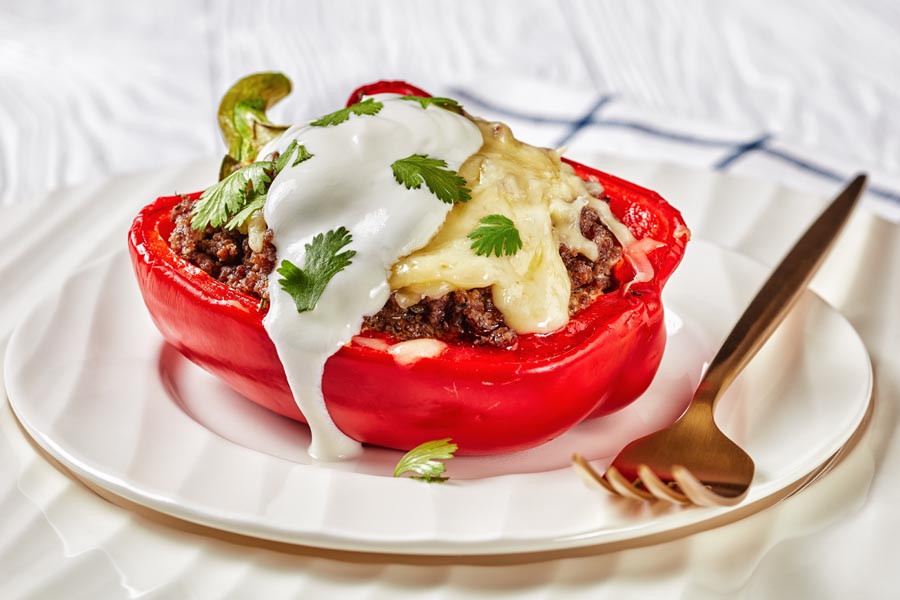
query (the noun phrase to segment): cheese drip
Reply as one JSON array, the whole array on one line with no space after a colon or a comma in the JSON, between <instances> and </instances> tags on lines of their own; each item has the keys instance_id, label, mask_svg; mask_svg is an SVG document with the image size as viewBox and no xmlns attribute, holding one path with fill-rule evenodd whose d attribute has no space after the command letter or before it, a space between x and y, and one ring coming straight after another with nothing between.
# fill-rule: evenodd
<instances>
[{"instance_id":1,"label":"cheese drip","mask_svg":"<svg viewBox=\"0 0 900 600\"><path fill-rule=\"evenodd\" d=\"M509 326L519 333L544 333L553 331L567 324L571 282L558 250L561 242L594 261L598 255L597 245L580 234L580 214L585 205L602 202L591 196L585 184L569 165L562 162L557 151L527 145L515 139L507 125L476 121L484 139L483 147L463 163L459 171L473 191L471 201L455 204L437 235L425 246L400 260L393 266L389 283L401 305L411 305L426 297L439 297L449 292L491 286L493 300ZM514 256L483 256L474 254L468 234L478 227L480 218L497 213L512 219L524 245Z\"/></svg>"}]
</instances>

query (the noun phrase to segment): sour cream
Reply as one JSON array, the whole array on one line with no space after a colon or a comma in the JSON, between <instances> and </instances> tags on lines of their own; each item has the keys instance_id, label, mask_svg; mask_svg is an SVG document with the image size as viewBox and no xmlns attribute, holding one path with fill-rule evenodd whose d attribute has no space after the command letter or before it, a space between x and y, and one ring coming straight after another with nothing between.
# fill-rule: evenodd
<instances>
[{"instance_id":1,"label":"sour cream","mask_svg":"<svg viewBox=\"0 0 900 600\"><path fill-rule=\"evenodd\" d=\"M418 189L407 189L395 180L391 164L416 153L446 161L449 168L455 170L482 146L482 135L477 125L462 115L434 106L423 109L418 103L400 99L392 93L372 96L384 106L376 115L352 115L341 124L326 127L294 126L261 150L260 157L285 150L294 139L313 155L309 160L283 169L271 184L264 209L265 222L274 232L278 265L286 259L303 269L306 247L316 235L344 226L352 235L352 243L344 249L356 251L352 264L331 279L314 309L300 314L291 296L282 290L276 270L269 275L270 307L263 323L276 348L294 397L311 430L310 456L324 461L353 457L361 451L361 444L344 434L334 423L326 407L321 384L326 361L359 332L364 317L378 312L389 298L390 268L402 257L426 245L442 225L452 206L441 201L423 185Z\"/></svg>"}]
</instances>

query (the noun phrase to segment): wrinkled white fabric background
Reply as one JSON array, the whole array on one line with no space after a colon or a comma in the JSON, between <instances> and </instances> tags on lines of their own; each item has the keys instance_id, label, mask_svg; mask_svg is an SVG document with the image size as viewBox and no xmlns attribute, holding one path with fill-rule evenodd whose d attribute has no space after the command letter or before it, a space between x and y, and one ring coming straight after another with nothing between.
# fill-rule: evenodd
<instances>
[{"instance_id":1,"label":"wrinkled white fabric background","mask_svg":"<svg viewBox=\"0 0 900 600\"><path fill-rule=\"evenodd\" d=\"M599 97L611 95L616 103L603 109L622 119L732 140L770 134L777 148L839 176L866 169L884 194L870 200L870 206L897 215L892 196L900 187L900 4L890 1L758 1L558 2L529 0L363 3L344 0L295 2L214 2L162 0L138 6L104 0L82 3L0 0L0 205L36 204L49 190L222 153L213 113L222 93L237 77L258 70L283 70L294 82L295 92L272 112L274 120L287 122L334 110L360 82L401 77L432 91L467 90L498 101L506 109L577 118ZM890 544L900 488L883 475L898 472L896 408L887 403L866 453L817 485L816 501L793 502L740 523L673 544L539 567L578 597L795 598L896 597L899 544ZM226 573L265 572L288 583L293 568L321 570L330 586L388 581L410 590L431 584L434 597L445 597L428 570L409 566L339 565L323 558L295 562L261 550L217 549L203 540L147 526L152 544L138 552L120 548L118 570L95 569L110 578L87 583L116 596L192 597L231 593ZM865 339L874 357L881 392L898 389L898 323L879 322L898 292L900 241L895 225L866 216L864 267L881 261L880 289L829 290ZM722 153L669 144L637 131L599 128L572 140L573 153L609 152L709 167L722 159ZM549 597L560 590L528 586L538 567L525 566L499 568L455 567L445 574L457 588L509 597ZM762 154L749 154L729 170L819 191L834 189L835 180ZM108 510L102 500L51 484L52 467L31 464L26 474L51 505L57 492L84 512L109 513L110 530L138 517ZM155 552L161 560L157 568L189 573L195 565L205 571L193 587L168 588L155 595L150 580L139 579L138 557ZM109 557L67 548L59 557L50 532L44 558L69 570L53 573L62 581ZM11 496L0 500L0 529L14 530L21 505ZM5 460L26 455L28 446L18 439L0 445ZM535 126L527 140L550 144L562 134ZM876 462L884 469L866 493ZM4 218L14 206L0 207L0 233ZM249 580L241 590L259 592ZM49 478L36 484L41 467Z\"/></svg>"},{"instance_id":2,"label":"wrinkled white fabric background","mask_svg":"<svg viewBox=\"0 0 900 600\"><path fill-rule=\"evenodd\" d=\"M456 84L476 89L493 80L531 82L591 93L612 93L624 103L664 119L688 119L775 134L782 142L855 169L866 168L887 178L893 187L900 189L900 4L887 0L710 1L704 0L635 2L526 0L368 3L345 0L286 2L162 0L137 6L104 0L80 3L4 0L0 5L0 203L28 202L49 190L112 174L167 165L222 151L213 116L221 94L238 77L257 70L282 70L294 81L295 91L273 114L285 121L331 111L358 84L383 78L403 78L437 91ZM521 107L543 104L544 98L523 96L514 100Z\"/></svg>"}]
</instances>

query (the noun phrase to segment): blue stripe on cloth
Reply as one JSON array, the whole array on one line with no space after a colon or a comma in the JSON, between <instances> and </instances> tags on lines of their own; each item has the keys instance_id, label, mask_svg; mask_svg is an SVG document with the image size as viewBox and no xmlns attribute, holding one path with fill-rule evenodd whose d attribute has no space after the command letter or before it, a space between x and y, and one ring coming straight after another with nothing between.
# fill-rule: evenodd
<instances>
[{"instance_id":1,"label":"blue stripe on cloth","mask_svg":"<svg viewBox=\"0 0 900 600\"><path fill-rule=\"evenodd\" d=\"M732 153L726 156L713 165L714 170L723 170L727 168L733 163L738 160L746 154L753 151L763 149L765 145L771 137L767 134L760 137L747 143L739 145Z\"/></svg>"},{"instance_id":2,"label":"blue stripe on cloth","mask_svg":"<svg viewBox=\"0 0 900 600\"><path fill-rule=\"evenodd\" d=\"M455 88L450 91L455 97L480 106L491 111L510 118L538 124L546 124L567 125L571 128L576 128L580 129L587 125L591 125L622 128L636 130L669 140L707 146L720 147L737 146L744 145L744 141L706 138L663 129L631 121L616 119L599 119L592 116L598 109L613 99L612 95L602 97L591 110L590 118L569 119L558 117L549 117L520 112L488 102L463 89ZM570 134L567 139L572 139Z\"/></svg>"},{"instance_id":3,"label":"blue stripe on cloth","mask_svg":"<svg viewBox=\"0 0 900 600\"><path fill-rule=\"evenodd\" d=\"M487 102L462 89L454 88L450 90L452 96L467 103L475 103L481 107L497 113L514 119L541 124L567 125L572 126L579 121L570 119L558 117L549 117L524 113L516 111Z\"/></svg>"},{"instance_id":4,"label":"blue stripe on cloth","mask_svg":"<svg viewBox=\"0 0 900 600\"><path fill-rule=\"evenodd\" d=\"M597 111L610 101L614 97L609 94L598 99L590 109L584 114L582 118L572 124L568 132L557 141L553 147L560 148L564 146L580 131L592 122Z\"/></svg>"},{"instance_id":5,"label":"blue stripe on cloth","mask_svg":"<svg viewBox=\"0 0 900 600\"><path fill-rule=\"evenodd\" d=\"M489 103L464 90L456 88L451 91L455 96L476 104L491 111L514 119L543 124L567 125L570 129L557 145L562 145L587 126L610 127L629 129L664 139L695 145L709 147L733 147L733 151L714 164L713 168L720 170L726 169L751 152L760 152L783 161L797 168L830 180L840 182L848 179L841 174L781 150L777 150L768 146L771 136L765 135L746 142L718 139L679 133L632 121L615 119L599 119L595 117L595 112L611 100L611 96L603 96L587 114L578 119L570 119L529 114L512 110ZM900 204L900 192L877 186L869 186L866 193Z\"/></svg>"},{"instance_id":6,"label":"blue stripe on cloth","mask_svg":"<svg viewBox=\"0 0 900 600\"><path fill-rule=\"evenodd\" d=\"M657 127L643 124L632 121L613 119L604 119L600 120L595 120L592 124L603 127L603 126L629 129L652 135L667 140L692 144L702 146L720 147L737 146L742 145L743 142L732 140L726 140L703 137L662 129Z\"/></svg>"},{"instance_id":7,"label":"blue stripe on cloth","mask_svg":"<svg viewBox=\"0 0 900 600\"><path fill-rule=\"evenodd\" d=\"M838 182L846 181L850 178L839 173L818 165L812 163L789 153L767 147L764 147L759 150L768 155L784 161L800 169L830 180ZM867 187L866 192L875 196L900 204L900 193L883 187L871 185Z\"/></svg>"}]
</instances>

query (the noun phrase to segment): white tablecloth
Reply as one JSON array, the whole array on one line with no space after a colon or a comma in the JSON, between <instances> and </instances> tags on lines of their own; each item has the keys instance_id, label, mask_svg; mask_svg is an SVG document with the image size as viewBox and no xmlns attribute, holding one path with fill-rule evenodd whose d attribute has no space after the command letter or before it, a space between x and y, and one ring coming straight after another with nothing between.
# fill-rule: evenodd
<instances>
[{"instance_id":1,"label":"white tablecloth","mask_svg":"<svg viewBox=\"0 0 900 600\"><path fill-rule=\"evenodd\" d=\"M257 70L280 70L292 77L295 92L272 113L274 121L291 122L334 110L357 84L401 77L427 89L457 97L474 113L507 120L522 139L540 144L568 146L574 159L604 153L673 161L778 181L809 191L828 192L851 173L863 169L873 174L865 211L854 222L852 252L847 251L848 286L818 290L850 319L866 341L876 369L876 416L866 441L837 471L777 509L684 542L546 565L573 596L748 597L896 597L900 582L894 563L900 554L900 520L892 514L900 499L898 429L900 319L896 310L900 269L900 181L900 10L894 2L597 2L478 1L365 3L160 1L137 7L105 0L81 5L6 0L0 3L0 205L0 244L5 252L0 271L15 262L15 236L62 198L89 202L91 186L111 175L170 166L222 153L213 115L220 95L238 77ZM263 551L248 552L142 522L161 556L178 556L188 570L193 556L205 576L157 592L162 597L252 596L252 581L235 589L209 575L247 568L270 583L294 569L333 572L321 589L335 594L342 586L388 581L441 598L441 581L428 581L428 569L405 565L369 567L325 559L284 557ZM92 586L102 598L155 594L146 566L129 565L129 550L101 557L94 548L61 547L48 529L44 559L62 569L52 576L77 581L79 572L107 573ZM103 513L108 523L136 518L85 493L63 488L53 468L39 465L11 430L7 411L0 456L19 467L4 474L30 478L24 490L66 489L68 506ZM525 596L552 593L528 586L530 567L456 567L445 572L472 595ZM31 571L13 549L0 547L0 590L25 594L38 590L42 571ZM14 519L48 502L25 494L0 499L0 540L14 528ZM25 301L10 288L0 314L0 340L8 333ZM53 191L76 183L89 185L75 195ZM114 568L97 571L84 566L110 560ZM177 568L161 558L157 574ZM61 276L75 267L60 259ZM115 231L92 232L118 239Z\"/></svg>"},{"instance_id":2,"label":"white tablecloth","mask_svg":"<svg viewBox=\"0 0 900 600\"><path fill-rule=\"evenodd\" d=\"M515 81L520 92L509 100L519 109L553 110L552 98L526 92L531 81L585 94L588 102L612 94L622 105L664 126L675 120L705 124L707 134L746 142L768 135L775 141L771 153L757 153L728 166L737 170L759 159L768 165L773 152L786 152L804 161L816 156L815 166L839 174L863 168L877 175L877 184L895 192L900 188L900 47L900 9L892 1L753 1L561 2L525 0L435 2L399 1L386 5L338 0L311 2L201 2L197 0L159 0L138 9L107 0L73 4L3 0L0 13L0 203L29 202L51 189L125 171L169 165L221 152L213 115L220 95L238 77L258 70L281 70L293 79L296 91L273 114L282 121L329 112L358 84L383 78L403 78L436 92L457 86L493 91ZM620 151L649 158L693 159L634 141ZM556 108L566 117L588 105Z\"/></svg>"}]
</instances>

